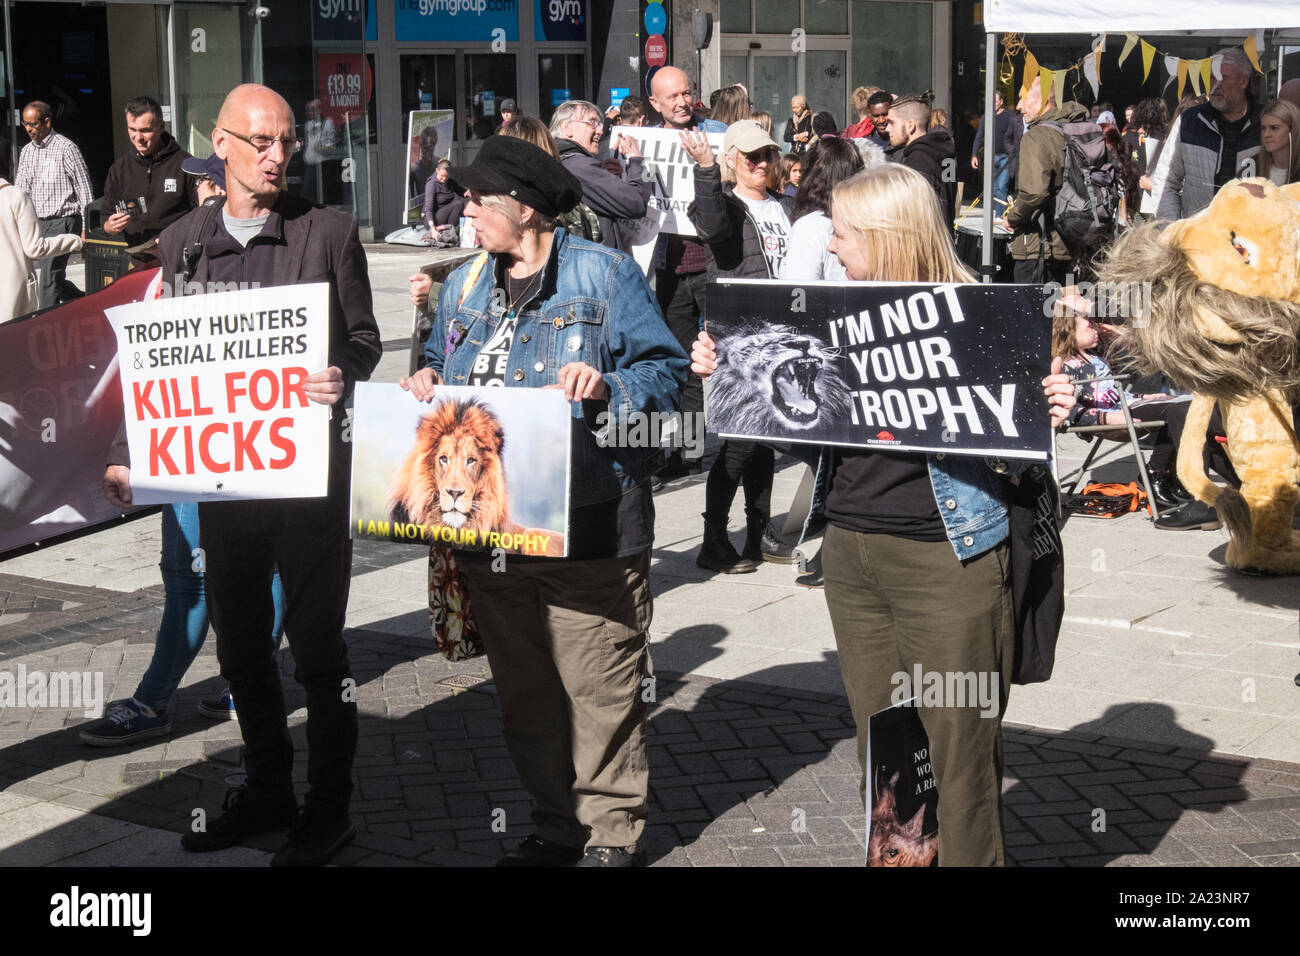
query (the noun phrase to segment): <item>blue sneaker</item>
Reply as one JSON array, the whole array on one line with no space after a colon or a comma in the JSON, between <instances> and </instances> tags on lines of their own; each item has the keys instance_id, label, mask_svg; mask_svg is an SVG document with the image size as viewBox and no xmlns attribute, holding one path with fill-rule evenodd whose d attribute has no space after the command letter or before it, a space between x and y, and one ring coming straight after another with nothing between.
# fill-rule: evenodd
<instances>
[{"instance_id":1,"label":"blue sneaker","mask_svg":"<svg viewBox=\"0 0 1300 956\"><path fill-rule=\"evenodd\" d=\"M205 698L200 701L197 708L200 714L210 719L217 720L237 720L237 712L229 688L227 688L219 698Z\"/></svg>"},{"instance_id":2,"label":"blue sneaker","mask_svg":"<svg viewBox=\"0 0 1300 956\"><path fill-rule=\"evenodd\" d=\"M132 698L123 701L113 702L107 710L105 717L88 725L80 734L81 741L86 745L104 747L124 746L141 740L168 735L171 730L171 719L165 713L157 712Z\"/></svg>"}]
</instances>

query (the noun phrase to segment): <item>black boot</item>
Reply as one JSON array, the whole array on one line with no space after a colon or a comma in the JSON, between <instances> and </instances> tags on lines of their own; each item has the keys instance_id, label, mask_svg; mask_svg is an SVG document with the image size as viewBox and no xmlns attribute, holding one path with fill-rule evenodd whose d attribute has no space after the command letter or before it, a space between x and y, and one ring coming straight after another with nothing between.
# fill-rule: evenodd
<instances>
[{"instance_id":1,"label":"black boot","mask_svg":"<svg viewBox=\"0 0 1300 956\"><path fill-rule=\"evenodd\" d=\"M824 587L824 578L822 564L822 554L820 549L806 564L803 573L795 577L795 583L800 586L811 589L820 589Z\"/></svg>"},{"instance_id":2,"label":"black boot","mask_svg":"<svg viewBox=\"0 0 1300 956\"><path fill-rule=\"evenodd\" d=\"M744 558L756 562L764 561L783 564L793 564L796 560L795 550L782 541L769 516L761 512L753 511L747 508L747 536L745 545L741 553Z\"/></svg>"},{"instance_id":3,"label":"black boot","mask_svg":"<svg viewBox=\"0 0 1300 956\"><path fill-rule=\"evenodd\" d=\"M1192 500L1192 496L1181 483L1173 471L1155 473L1150 476L1152 492L1160 509L1173 509Z\"/></svg>"},{"instance_id":4,"label":"black boot","mask_svg":"<svg viewBox=\"0 0 1300 956\"><path fill-rule=\"evenodd\" d=\"M699 567L724 573L748 573L756 570L755 564L737 553L728 537L726 523L710 521L706 514L703 541L696 562Z\"/></svg>"},{"instance_id":5,"label":"black boot","mask_svg":"<svg viewBox=\"0 0 1300 956\"><path fill-rule=\"evenodd\" d=\"M1163 515L1153 523L1161 530L1218 530L1223 524L1213 509L1199 501L1193 500Z\"/></svg>"}]
</instances>

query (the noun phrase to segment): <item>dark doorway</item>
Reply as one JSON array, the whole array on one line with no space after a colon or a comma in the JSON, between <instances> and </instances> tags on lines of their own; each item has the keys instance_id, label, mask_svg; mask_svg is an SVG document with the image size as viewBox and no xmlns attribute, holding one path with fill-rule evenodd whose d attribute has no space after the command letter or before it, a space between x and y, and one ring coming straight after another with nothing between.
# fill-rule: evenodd
<instances>
[{"instance_id":1,"label":"dark doorway","mask_svg":"<svg viewBox=\"0 0 1300 956\"><path fill-rule=\"evenodd\" d=\"M31 100L44 100L52 106L54 129L77 144L85 159L96 196L100 195L107 170L113 160L113 123L116 118L110 98L107 17L106 7L85 7L68 3L16 3L11 9L13 36L15 102L18 109ZM20 148L30 141L20 126L12 133Z\"/></svg>"}]
</instances>

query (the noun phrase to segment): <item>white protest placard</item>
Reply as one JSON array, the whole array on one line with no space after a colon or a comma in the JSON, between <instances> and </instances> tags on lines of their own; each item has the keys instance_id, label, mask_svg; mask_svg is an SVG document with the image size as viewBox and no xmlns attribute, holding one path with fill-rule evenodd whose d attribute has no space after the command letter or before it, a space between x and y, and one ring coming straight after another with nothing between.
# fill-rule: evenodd
<instances>
[{"instance_id":1,"label":"white protest placard","mask_svg":"<svg viewBox=\"0 0 1300 956\"><path fill-rule=\"evenodd\" d=\"M646 215L637 219L621 219L617 221L621 248L633 256L641 267L648 272L652 253L660 232L695 237L696 232L685 212L694 198L694 162L681 145L680 130L620 126L613 129L612 137L626 136L636 141L643 159L644 173L653 184L653 192L649 201ZM720 160L724 133L705 133L716 159ZM626 168L627 160L625 156L622 160Z\"/></svg>"},{"instance_id":2,"label":"white protest placard","mask_svg":"<svg viewBox=\"0 0 1300 956\"><path fill-rule=\"evenodd\" d=\"M307 400L305 377L328 366L328 283L317 283L163 298L111 308L105 313L117 337L127 437L131 454L131 481L136 505L230 499L323 497L327 492L330 407Z\"/></svg>"}]
</instances>

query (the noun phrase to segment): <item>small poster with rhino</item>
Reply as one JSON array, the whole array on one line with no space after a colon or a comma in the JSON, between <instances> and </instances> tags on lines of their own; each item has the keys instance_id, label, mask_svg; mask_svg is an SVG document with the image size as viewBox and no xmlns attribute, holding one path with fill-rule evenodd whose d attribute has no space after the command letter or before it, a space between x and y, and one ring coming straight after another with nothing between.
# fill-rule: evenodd
<instances>
[{"instance_id":1,"label":"small poster with rhino","mask_svg":"<svg viewBox=\"0 0 1300 956\"><path fill-rule=\"evenodd\" d=\"M351 534L352 538L531 556L564 557L567 553L571 426L570 407L560 390L514 388L437 386L432 401L424 404L395 384L358 383L354 398Z\"/></svg>"},{"instance_id":2,"label":"small poster with rhino","mask_svg":"<svg viewBox=\"0 0 1300 956\"><path fill-rule=\"evenodd\" d=\"M719 367L705 383L708 426L723 436L760 440L1045 460L1050 452L1050 416L1040 381L1050 372L1050 311L1047 291L1037 286L980 284L787 283L764 280L718 280L706 290L705 326L716 343Z\"/></svg>"},{"instance_id":3,"label":"small poster with rhino","mask_svg":"<svg viewBox=\"0 0 1300 956\"><path fill-rule=\"evenodd\" d=\"M912 698L870 715L867 730L867 866L937 866L938 844L938 792L931 765L928 738L916 707L916 699Z\"/></svg>"}]
</instances>

